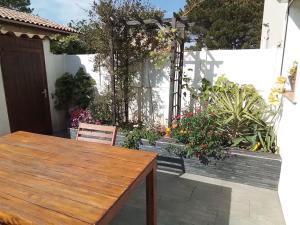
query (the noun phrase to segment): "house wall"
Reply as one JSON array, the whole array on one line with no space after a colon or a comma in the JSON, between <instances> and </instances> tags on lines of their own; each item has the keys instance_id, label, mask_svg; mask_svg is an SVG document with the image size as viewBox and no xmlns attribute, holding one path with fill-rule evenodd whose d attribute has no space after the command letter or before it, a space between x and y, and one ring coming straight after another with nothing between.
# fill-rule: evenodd
<instances>
[{"instance_id":1,"label":"house wall","mask_svg":"<svg viewBox=\"0 0 300 225\"><path fill-rule=\"evenodd\" d=\"M0 65L0 136L5 134L10 133L10 128L8 116L6 103L5 96L3 81L2 73L1 68L1 63Z\"/></svg>"},{"instance_id":2,"label":"house wall","mask_svg":"<svg viewBox=\"0 0 300 225\"><path fill-rule=\"evenodd\" d=\"M265 0L264 8L264 12L262 28L261 43L261 48L263 49L274 48L282 45L283 35L283 31L285 28L285 20L287 9L287 3L279 3L278 0Z\"/></svg>"},{"instance_id":3,"label":"house wall","mask_svg":"<svg viewBox=\"0 0 300 225\"><path fill-rule=\"evenodd\" d=\"M300 182L299 175L300 167L299 158L300 158L299 143L300 107L299 103L295 104L284 98L283 114L280 123L278 134L280 148L280 152L282 159L282 166L279 187L279 194L286 222L287 225L299 225L299 217L300 187ZM288 69L292 66L292 62L296 60L300 63L300 0L295 0L291 6L290 10L289 23L287 33L285 56L283 71L284 75L287 75ZM296 85L295 102L298 102L300 98L300 93L299 89L300 87L299 80L300 72L298 69L298 81Z\"/></svg>"}]
</instances>

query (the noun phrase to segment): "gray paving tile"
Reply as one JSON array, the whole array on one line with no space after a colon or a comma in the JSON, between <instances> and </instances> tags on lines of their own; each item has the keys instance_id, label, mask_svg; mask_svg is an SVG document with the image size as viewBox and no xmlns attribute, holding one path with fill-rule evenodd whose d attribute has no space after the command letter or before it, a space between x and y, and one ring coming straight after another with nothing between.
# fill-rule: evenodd
<instances>
[{"instance_id":1,"label":"gray paving tile","mask_svg":"<svg viewBox=\"0 0 300 225\"><path fill-rule=\"evenodd\" d=\"M277 193L274 191L243 185L195 176L187 174L181 177L177 175L158 173L158 224L161 225L285 225ZM141 184L135 191L126 205L112 222L111 225L142 225L146 224L145 184Z\"/></svg>"}]
</instances>

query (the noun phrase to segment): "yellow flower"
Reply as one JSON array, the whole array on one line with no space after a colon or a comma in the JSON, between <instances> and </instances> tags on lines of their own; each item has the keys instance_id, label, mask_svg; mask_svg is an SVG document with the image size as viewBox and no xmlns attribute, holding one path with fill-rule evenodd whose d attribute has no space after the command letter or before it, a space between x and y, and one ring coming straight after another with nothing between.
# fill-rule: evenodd
<instances>
[{"instance_id":1,"label":"yellow flower","mask_svg":"<svg viewBox=\"0 0 300 225\"><path fill-rule=\"evenodd\" d=\"M275 92L272 92L269 96L268 100L271 105L278 105L280 103L279 98L279 94Z\"/></svg>"},{"instance_id":2,"label":"yellow flower","mask_svg":"<svg viewBox=\"0 0 300 225\"><path fill-rule=\"evenodd\" d=\"M259 142L257 143L256 143L253 149L253 151L255 151L259 150L259 149L261 145L261 143Z\"/></svg>"},{"instance_id":3,"label":"yellow flower","mask_svg":"<svg viewBox=\"0 0 300 225\"><path fill-rule=\"evenodd\" d=\"M284 92L284 87L277 86L273 88L272 87L272 92L273 94L277 94L277 95Z\"/></svg>"},{"instance_id":4,"label":"yellow flower","mask_svg":"<svg viewBox=\"0 0 300 225\"><path fill-rule=\"evenodd\" d=\"M166 133L167 133L171 132L171 128L167 127L169 128L166 128Z\"/></svg>"},{"instance_id":5,"label":"yellow flower","mask_svg":"<svg viewBox=\"0 0 300 225\"><path fill-rule=\"evenodd\" d=\"M277 78L277 83L281 84L285 84L287 80L287 78L285 77L281 76Z\"/></svg>"}]
</instances>

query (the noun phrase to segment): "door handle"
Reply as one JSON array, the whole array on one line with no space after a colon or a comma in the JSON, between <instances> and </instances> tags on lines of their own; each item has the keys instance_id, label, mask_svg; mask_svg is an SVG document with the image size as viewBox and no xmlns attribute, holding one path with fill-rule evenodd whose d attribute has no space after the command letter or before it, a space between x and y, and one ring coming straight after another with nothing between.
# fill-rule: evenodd
<instances>
[{"instance_id":1,"label":"door handle","mask_svg":"<svg viewBox=\"0 0 300 225\"><path fill-rule=\"evenodd\" d=\"M44 90L43 88L42 94L43 94L45 99L49 98L48 97L48 92L46 88Z\"/></svg>"}]
</instances>

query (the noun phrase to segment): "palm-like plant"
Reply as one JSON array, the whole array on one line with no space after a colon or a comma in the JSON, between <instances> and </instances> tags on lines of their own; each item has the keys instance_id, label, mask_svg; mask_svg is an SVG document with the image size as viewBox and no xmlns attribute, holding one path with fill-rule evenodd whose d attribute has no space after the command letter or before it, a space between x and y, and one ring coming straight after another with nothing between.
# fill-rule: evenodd
<instances>
[{"instance_id":1,"label":"palm-like plant","mask_svg":"<svg viewBox=\"0 0 300 225\"><path fill-rule=\"evenodd\" d=\"M233 146L238 146L245 145L252 148L257 147L257 142L266 152L276 152L276 135L274 129L275 121L278 113L268 107L264 100L252 85L242 85L240 86L229 81L223 77L211 91L210 102L210 108L219 118L220 123L219 126L230 134Z\"/></svg>"}]
</instances>

